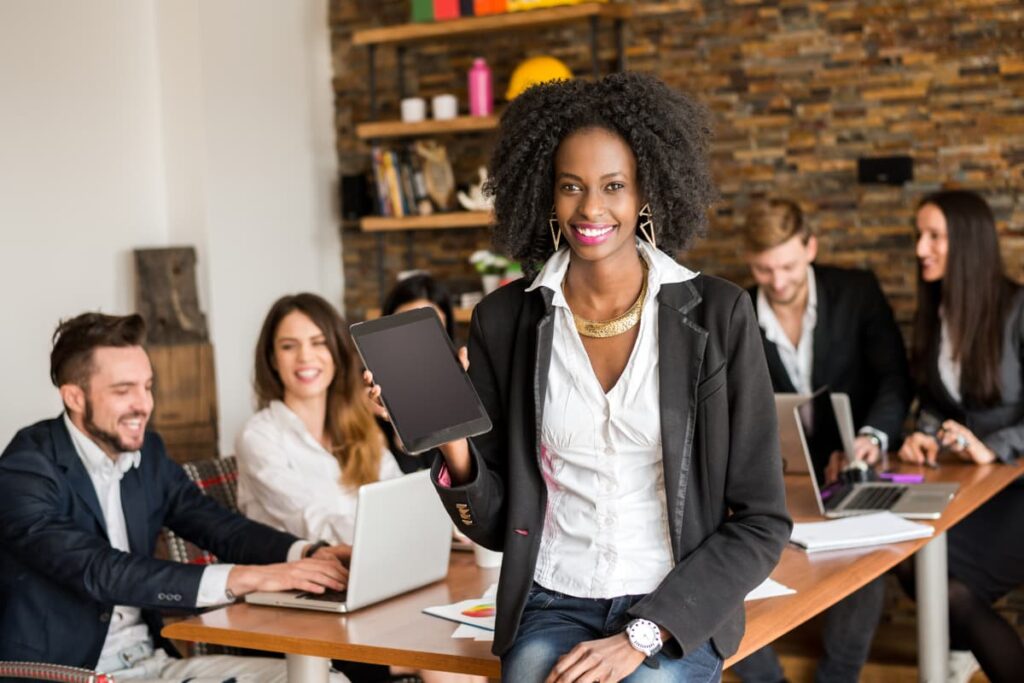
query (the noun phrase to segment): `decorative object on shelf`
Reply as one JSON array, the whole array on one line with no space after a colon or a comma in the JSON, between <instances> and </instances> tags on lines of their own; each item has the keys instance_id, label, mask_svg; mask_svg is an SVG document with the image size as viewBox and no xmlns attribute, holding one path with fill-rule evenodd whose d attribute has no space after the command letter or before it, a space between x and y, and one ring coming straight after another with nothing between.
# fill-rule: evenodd
<instances>
[{"instance_id":1,"label":"decorative object on shelf","mask_svg":"<svg viewBox=\"0 0 1024 683\"><path fill-rule=\"evenodd\" d=\"M400 104L401 116L401 120L406 123L414 123L423 121L426 117L426 101L421 97L411 97L402 99Z\"/></svg>"},{"instance_id":2,"label":"decorative object on shelf","mask_svg":"<svg viewBox=\"0 0 1024 683\"><path fill-rule=\"evenodd\" d=\"M510 262L500 283L501 287L516 280L521 279L524 275L521 264L517 262Z\"/></svg>"},{"instance_id":3,"label":"decorative object on shelf","mask_svg":"<svg viewBox=\"0 0 1024 683\"><path fill-rule=\"evenodd\" d=\"M448 120L456 118L458 114L458 102L456 96L452 94L441 94L432 97L432 115L435 120Z\"/></svg>"},{"instance_id":4,"label":"decorative object on shelf","mask_svg":"<svg viewBox=\"0 0 1024 683\"><path fill-rule=\"evenodd\" d=\"M442 211L446 210L450 205L455 185L453 170L445 147L436 141L430 140L416 141L415 148L416 152L423 160L423 171L426 189L428 195L438 209Z\"/></svg>"},{"instance_id":5,"label":"decorative object on shelf","mask_svg":"<svg viewBox=\"0 0 1024 683\"><path fill-rule=\"evenodd\" d=\"M468 73L468 86L469 108L471 116L487 116L493 113L493 102L492 75L485 59L479 57L474 59L473 64Z\"/></svg>"},{"instance_id":6,"label":"decorative object on shelf","mask_svg":"<svg viewBox=\"0 0 1024 683\"><path fill-rule=\"evenodd\" d=\"M433 16L435 20L440 20L455 19L459 18L459 0L433 0Z\"/></svg>"},{"instance_id":7,"label":"decorative object on shelf","mask_svg":"<svg viewBox=\"0 0 1024 683\"><path fill-rule=\"evenodd\" d=\"M506 0L474 0L474 15L481 16L493 14L500 14L506 12Z\"/></svg>"},{"instance_id":8,"label":"decorative object on shelf","mask_svg":"<svg viewBox=\"0 0 1024 683\"><path fill-rule=\"evenodd\" d=\"M486 197L483 192L483 186L486 182L487 178L487 174L486 167L481 166L478 170L480 180L478 184L470 184L468 192L457 191L457 198L460 205L468 211L483 211L493 209L493 197Z\"/></svg>"},{"instance_id":9,"label":"decorative object on shelf","mask_svg":"<svg viewBox=\"0 0 1024 683\"><path fill-rule=\"evenodd\" d=\"M434 19L433 0L411 0L411 22L432 22Z\"/></svg>"},{"instance_id":10,"label":"decorative object on shelf","mask_svg":"<svg viewBox=\"0 0 1024 683\"><path fill-rule=\"evenodd\" d=\"M561 80L571 80L574 76L565 63L558 59L550 56L539 56L526 59L520 63L512 73L506 93L506 99L510 101L530 87L542 83Z\"/></svg>"},{"instance_id":11,"label":"decorative object on shelf","mask_svg":"<svg viewBox=\"0 0 1024 683\"><path fill-rule=\"evenodd\" d=\"M549 7L572 5L582 4L586 2L607 2L607 0L507 0L507 12L520 12Z\"/></svg>"},{"instance_id":12,"label":"decorative object on shelf","mask_svg":"<svg viewBox=\"0 0 1024 683\"><path fill-rule=\"evenodd\" d=\"M486 250L478 250L471 255L469 260L481 277L485 296L499 287L509 265L510 261L505 257Z\"/></svg>"}]
</instances>

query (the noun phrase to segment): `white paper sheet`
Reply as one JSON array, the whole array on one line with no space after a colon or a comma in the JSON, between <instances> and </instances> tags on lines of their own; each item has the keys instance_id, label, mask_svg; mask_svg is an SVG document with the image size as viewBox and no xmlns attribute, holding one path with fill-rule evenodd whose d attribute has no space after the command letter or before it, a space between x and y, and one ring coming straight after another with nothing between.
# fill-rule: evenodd
<instances>
[{"instance_id":1,"label":"white paper sheet","mask_svg":"<svg viewBox=\"0 0 1024 683\"><path fill-rule=\"evenodd\" d=\"M745 601L757 600L772 597L795 594L797 591L771 579L767 578L757 587L745 596Z\"/></svg>"}]
</instances>

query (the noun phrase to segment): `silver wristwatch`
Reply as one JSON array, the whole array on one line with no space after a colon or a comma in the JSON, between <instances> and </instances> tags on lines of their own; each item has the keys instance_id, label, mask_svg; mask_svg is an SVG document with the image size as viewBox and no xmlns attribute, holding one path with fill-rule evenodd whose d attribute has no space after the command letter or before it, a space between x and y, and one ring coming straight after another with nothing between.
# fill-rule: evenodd
<instances>
[{"instance_id":1,"label":"silver wristwatch","mask_svg":"<svg viewBox=\"0 0 1024 683\"><path fill-rule=\"evenodd\" d=\"M630 621L626 628L626 633L631 646L642 653L647 657L651 657L659 652L663 646L660 629L654 622L644 619L638 618Z\"/></svg>"}]
</instances>

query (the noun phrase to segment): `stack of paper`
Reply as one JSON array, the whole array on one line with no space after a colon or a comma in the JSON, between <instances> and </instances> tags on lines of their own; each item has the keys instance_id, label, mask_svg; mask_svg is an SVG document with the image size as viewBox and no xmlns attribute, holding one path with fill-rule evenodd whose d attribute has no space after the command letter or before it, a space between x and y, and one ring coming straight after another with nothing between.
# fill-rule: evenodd
<instances>
[{"instance_id":1,"label":"stack of paper","mask_svg":"<svg viewBox=\"0 0 1024 683\"><path fill-rule=\"evenodd\" d=\"M491 641L494 634L496 609L495 600L497 589L497 585L493 583L481 598L466 600L452 604L424 608L422 611L430 615L457 622L461 624L453 633L452 638L472 638L476 640Z\"/></svg>"},{"instance_id":2,"label":"stack of paper","mask_svg":"<svg viewBox=\"0 0 1024 683\"><path fill-rule=\"evenodd\" d=\"M807 553L829 550L843 549L899 542L932 536L935 530L932 526L911 521L889 512L881 512L813 523L799 523L794 525L791 537L793 543L805 549Z\"/></svg>"}]
</instances>

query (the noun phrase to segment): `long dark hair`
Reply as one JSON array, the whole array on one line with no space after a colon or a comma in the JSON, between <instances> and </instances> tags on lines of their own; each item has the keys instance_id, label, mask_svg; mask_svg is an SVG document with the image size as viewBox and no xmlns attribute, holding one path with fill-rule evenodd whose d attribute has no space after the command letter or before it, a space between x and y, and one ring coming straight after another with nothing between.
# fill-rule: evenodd
<instances>
[{"instance_id":1,"label":"long dark hair","mask_svg":"<svg viewBox=\"0 0 1024 683\"><path fill-rule=\"evenodd\" d=\"M932 204L941 211L947 223L948 243L945 274L939 282L925 282L918 270L918 300L914 326L913 363L916 379L922 386L926 383L935 348L941 336L940 308L948 326L953 358L959 360L961 369L961 395L966 406L986 407L998 404L1001 399L1000 369L1004 329L1012 285L1004 274L994 218L990 208L983 198L973 192L958 190L937 192L922 199L917 208Z\"/></svg>"},{"instance_id":2,"label":"long dark hair","mask_svg":"<svg viewBox=\"0 0 1024 683\"><path fill-rule=\"evenodd\" d=\"M342 483L352 488L378 480L383 444L383 438L366 398L360 364L345 321L331 304L315 294L301 293L282 297L273 304L263 324L255 352L254 388L260 409L265 408L272 400L284 400L284 385L273 363L275 335L281 322L291 312L298 311L307 316L322 332L335 366L335 374L328 388L325 429L331 440L331 451L338 461L342 471Z\"/></svg>"},{"instance_id":3,"label":"long dark hair","mask_svg":"<svg viewBox=\"0 0 1024 683\"><path fill-rule=\"evenodd\" d=\"M391 315L401 306L412 301L421 300L427 300L439 308L445 317L445 326L448 336L454 339L455 323L451 297L446 288L428 274L422 273L401 280L394 286L385 299L382 309L382 315Z\"/></svg>"}]
</instances>

